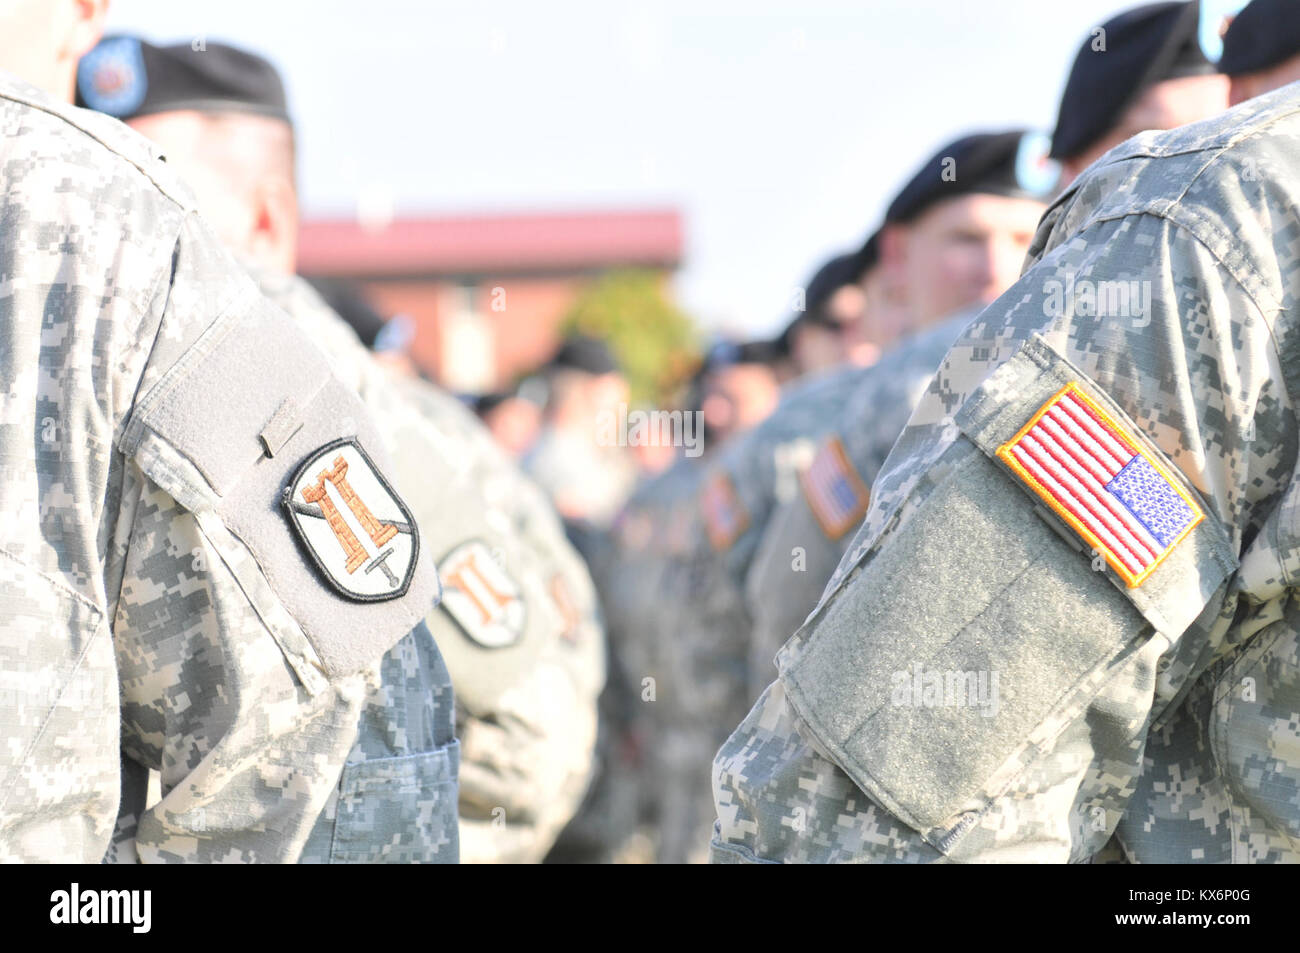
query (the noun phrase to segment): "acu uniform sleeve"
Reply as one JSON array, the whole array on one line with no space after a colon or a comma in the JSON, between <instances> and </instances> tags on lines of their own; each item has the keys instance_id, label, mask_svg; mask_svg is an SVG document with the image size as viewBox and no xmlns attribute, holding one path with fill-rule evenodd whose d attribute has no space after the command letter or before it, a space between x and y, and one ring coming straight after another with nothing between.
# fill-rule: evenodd
<instances>
[{"instance_id":1,"label":"acu uniform sleeve","mask_svg":"<svg viewBox=\"0 0 1300 953\"><path fill-rule=\"evenodd\" d=\"M299 467L337 439L348 436L386 467L379 441L358 399L332 376L322 355L285 315L266 302L193 217L179 239L169 286L158 291L159 330L119 447L126 460L114 547L121 582L113 624L122 694L123 756L161 773L161 801L139 814L134 847L144 861L293 861L335 784L356 734L362 701L381 655L417 624L437 597L437 576L417 543L404 594L361 602L332 587L291 528L282 495Z\"/></svg>"},{"instance_id":2,"label":"acu uniform sleeve","mask_svg":"<svg viewBox=\"0 0 1300 953\"><path fill-rule=\"evenodd\" d=\"M1047 255L959 338L877 481L868 517L818 608L777 659L781 675L714 760L714 791L720 817L713 844L716 860L1068 861L1086 858L1104 846L1133 795L1151 718L1166 714L1208 663L1233 614L1232 577L1246 528L1277 489L1276 461L1244 442L1248 420L1275 430L1287 402L1278 399L1279 361L1261 306L1220 252L1163 218L1137 215L1097 223ZM1110 447L1127 472L1099 475L1097 484L1151 532L1139 543L1088 509L1111 505L1084 487L1074 463L1052 460L1043 473L1010 464L1042 434L1027 429L1064 394L1084 395L1086 434L1103 419L1123 446ZM1125 314L1100 314L1064 288L1077 276L1147 284L1150 297Z\"/></svg>"}]
</instances>

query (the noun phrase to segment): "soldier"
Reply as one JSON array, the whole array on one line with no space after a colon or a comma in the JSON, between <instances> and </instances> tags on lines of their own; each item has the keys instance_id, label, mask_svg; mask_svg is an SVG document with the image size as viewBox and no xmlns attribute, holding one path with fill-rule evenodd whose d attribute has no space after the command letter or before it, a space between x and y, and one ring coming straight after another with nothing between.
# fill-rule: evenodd
<instances>
[{"instance_id":1,"label":"soldier","mask_svg":"<svg viewBox=\"0 0 1300 953\"><path fill-rule=\"evenodd\" d=\"M1200 4L1195 0L1144 5L1119 14L1091 32L1078 51L1062 97L1050 155L1063 164L1062 187L1067 187L1087 166L1110 149L1141 131L1171 129L1212 115L1227 108L1227 81L1217 74L1198 43Z\"/></svg>"},{"instance_id":2,"label":"soldier","mask_svg":"<svg viewBox=\"0 0 1300 953\"><path fill-rule=\"evenodd\" d=\"M795 315L779 337L778 346L789 355L794 378L840 366L847 358L855 363L868 364L878 355L869 350L865 352L859 347L852 329L861 325L866 302L863 286L864 260L858 252L836 256L821 266L797 296Z\"/></svg>"},{"instance_id":3,"label":"soldier","mask_svg":"<svg viewBox=\"0 0 1300 953\"><path fill-rule=\"evenodd\" d=\"M8 74L0 78L0 114L7 132L0 144L0 219L5 222L0 302L0 349L9 386L0 407L3 600L0 604L0 719L6 726L6 755L0 767L0 859L98 862L109 845L121 790L134 782L118 758L161 772L163 797L139 816L134 846L145 861L294 861L340 776L379 658L423 619L438 596L436 573L411 514L386 478L393 473L374 423L305 334L260 294L195 213L189 194L145 142L111 119L78 110ZM0 64L22 69L59 97L71 97L76 58L99 35L103 3L5 3ZM427 763L453 798L457 781L454 751L442 746ZM435 806L425 825L443 829L449 812Z\"/></svg>"},{"instance_id":4,"label":"soldier","mask_svg":"<svg viewBox=\"0 0 1300 953\"><path fill-rule=\"evenodd\" d=\"M907 310L909 325L914 332L984 305L1012 282L1054 178L1052 168L1038 165L1044 146L1039 136L1021 129L1009 132L966 136L947 144L926 161L888 207L882 227L868 240L859 256L867 276L878 268L887 274ZM743 584L758 539L774 504L789 501L799 493L798 474L811 463L819 438L835 426L838 412L867 375L865 368L840 368L789 392L776 413L742 442L725 452L705 480L699 500L704 542L724 562L736 586Z\"/></svg>"},{"instance_id":5,"label":"soldier","mask_svg":"<svg viewBox=\"0 0 1300 953\"><path fill-rule=\"evenodd\" d=\"M1252 0L1232 21L1223 39L1223 51L1217 68L1230 79L1229 102L1234 105L1300 79L1300 10L1294 0Z\"/></svg>"},{"instance_id":6,"label":"soldier","mask_svg":"<svg viewBox=\"0 0 1300 953\"><path fill-rule=\"evenodd\" d=\"M774 365L779 356L777 345L763 339L741 343L722 339L712 346L695 376L694 385L695 398L690 402L698 404L702 429L698 436L698 451L715 453L737 436L749 431L770 415L779 401L779 385Z\"/></svg>"},{"instance_id":7,"label":"soldier","mask_svg":"<svg viewBox=\"0 0 1300 953\"><path fill-rule=\"evenodd\" d=\"M944 354L961 329L960 319L949 329L914 339L911 346L899 348L889 374L864 375L863 386L850 397L834 431L820 444L814 464L800 476L800 493L773 514L746 581L747 609L754 623L751 645L751 698L755 698L774 676L772 662L777 650L812 610L866 509L871 482ZM1181 79L1152 80L1179 72L1176 67L1150 74L1125 56L1092 56L1089 43L1079 53L1062 99L1058 127L1067 138L1090 122L1093 129L1105 116L1127 128L1144 121L1167 122L1205 118L1224 108L1217 95L1188 96ZM1128 14L1112 19L1107 42L1120 44L1119 50L1156 48L1156 56L1176 56L1200 65L1202 57L1190 53L1186 45L1195 38L1187 13L1171 9L1166 15L1145 19ZM1138 100L1180 103L1178 111L1136 110L1125 105ZM1205 91L1198 71L1191 81L1194 89ZM1108 141L1118 128L1104 128L1099 137ZM1205 112L1196 116L1197 102Z\"/></svg>"},{"instance_id":8,"label":"soldier","mask_svg":"<svg viewBox=\"0 0 1300 953\"><path fill-rule=\"evenodd\" d=\"M130 37L110 37L83 61L78 88L87 105L103 105L104 87L120 97L135 83L143 92L122 118L160 144L172 165L191 183L229 245L248 258L264 290L313 336L372 411L401 478L414 489L408 501L425 531L425 549L437 560L444 587L442 604L426 618L457 688L455 727L461 741L460 848L464 861L539 861L581 800L590 772L603 650L590 581L539 494L505 458L464 406L421 381L393 374L365 351L353 332L294 271L296 254L297 203L293 172L293 133L279 76L268 61L223 44L154 46ZM339 787L307 844L304 861L432 860L404 846L403 825L415 829L429 805L425 774L428 748L450 733L451 706L442 662L426 633L403 641L384 658L382 684L368 697L361 732ZM403 790L401 810L373 811L368 794L381 781ZM120 64L139 56L140 71L128 74Z\"/></svg>"},{"instance_id":9,"label":"soldier","mask_svg":"<svg viewBox=\"0 0 1300 953\"><path fill-rule=\"evenodd\" d=\"M712 848L714 860L1077 861L1092 858L1111 838L1132 861L1300 861L1300 756L1291 712L1300 709L1293 525L1298 444L1294 342L1300 320L1294 236L1300 204L1300 104L1290 87L1174 132L1142 134L1108 154L1072 185L1043 218L1024 276L957 341L877 478L868 514L815 612L778 656L779 676L717 755L714 778L719 820Z\"/></svg>"},{"instance_id":10,"label":"soldier","mask_svg":"<svg viewBox=\"0 0 1300 953\"><path fill-rule=\"evenodd\" d=\"M550 387L539 435L523 461L524 470L548 492L561 516L570 524L588 524L599 529L607 527L629 495L636 480L635 464L625 447L602 443L601 415L616 419L621 409L625 414L629 395L628 387L607 344L597 339L577 334L568 337L544 370Z\"/></svg>"},{"instance_id":11,"label":"soldier","mask_svg":"<svg viewBox=\"0 0 1300 953\"><path fill-rule=\"evenodd\" d=\"M671 563L659 582L658 630L646 638L659 691L651 713L656 724L651 749L662 761L654 775L662 804L662 860L702 859L711 806L703 764L724 738L722 732L753 700L748 691L751 624L744 602L744 584L754 552L773 508L799 494L799 473L812 461L819 438L832 428L850 397L873 372L870 367L825 372L790 392L775 413L745 437L723 450L702 481L694 540L686 555ZM906 304L913 327L927 327L952 316L944 308L966 309L985 302L1014 277L1053 179L1033 160L1046 150L1042 138L1020 131L966 136L949 143L928 159L890 205L882 228L860 255L866 272L882 269ZM932 369L902 361L908 372L904 392L922 385ZM959 328L951 325L924 349L936 361ZM896 413L894 426L901 428L905 416Z\"/></svg>"}]
</instances>

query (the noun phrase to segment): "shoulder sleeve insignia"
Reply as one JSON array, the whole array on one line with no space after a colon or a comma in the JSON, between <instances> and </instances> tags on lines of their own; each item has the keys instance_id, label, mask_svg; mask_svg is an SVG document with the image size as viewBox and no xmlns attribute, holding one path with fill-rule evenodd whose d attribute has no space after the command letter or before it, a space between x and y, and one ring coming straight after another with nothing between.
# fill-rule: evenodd
<instances>
[{"instance_id":1,"label":"shoulder sleeve insignia","mask_svg":"<svg viewBox=\"0 0 1300 953\"><path fill-rule=\"evenodd\" d=\"M706 531L711 545L716 550L721 551L729 548L749 526L749 515L740 500L730 478L722 471L717 471L707 479L701 494L701 509Z\"/></svg>"},{"instance_id":2,"label":"shoulder sleeve insignia","mask_svg":"<svg viewBox=\"0 0 1300 953\"><path fill-rule=\"evenodd\" d=\"M1069 383L1044 404L1013 438L999 447L996 455L1090 545L1099 551L1130 588L1138 586L1205 516L1197 504L1157 460L1153 459L1129 433L1081 390L1076 381Z\"/></svg>"},{"instance_id":3,"label":"shoulder sleeve insignia","mask_svg":"<svg viewBox=\"0 0 1300 953\"><path fill-rule=\"evenodd\" d=\"M417 561L419 542L417 528L410 512L354 438L347 438L323 446L305 460L283 491L283 505L290 523L325 580L342 595L357 601L380 601L396 598L407 592Z\"/></svg>"},{"instance_id":4,"label":"shoulder sleeve insignia","mask_svg":"<svg viewBox=\"0 0 1300 953\"><path fill-rule=\"evenodd\" d=\"M507 573L484 541L473 539L458 545L439 562L438 570L443 586L442 607L471 640L487 648L504 648L519 642L525 631L526 609L521 588Z\"/></svg>"},{"instance_id":5,"label":"shoulder sleeve insignia","mask_svg":"<svg viewBox=\"0 0 1300 953\"><path fill-rule=\"evenodd\" d=\"M869 490L855 469L838 437L832 436L818 451L811 465L799 475L804 496L820 526L829 539L836 540L858 524L866 514L869 501Z\"/></svg>"}]
</instances>

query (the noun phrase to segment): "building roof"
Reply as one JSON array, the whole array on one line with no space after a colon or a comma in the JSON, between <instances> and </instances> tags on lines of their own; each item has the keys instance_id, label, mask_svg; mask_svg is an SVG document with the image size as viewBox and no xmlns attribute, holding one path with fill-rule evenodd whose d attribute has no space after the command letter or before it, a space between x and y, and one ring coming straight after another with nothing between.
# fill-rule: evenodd
<instances>
[{"instance_id":1,"label":"building roof","mask_svg":"<svg viewBox=\"0 0 1300 953\"><path fill-rule=\"evenodd\" d=\"M682 257L682 224L679 212L671 209L656 210L399 218L379 228L365 226L356 220L305 220L300 228L299 270L305 274L371 277L567 272L623 266L676 268Z\"/></svg>"}]
</instances>

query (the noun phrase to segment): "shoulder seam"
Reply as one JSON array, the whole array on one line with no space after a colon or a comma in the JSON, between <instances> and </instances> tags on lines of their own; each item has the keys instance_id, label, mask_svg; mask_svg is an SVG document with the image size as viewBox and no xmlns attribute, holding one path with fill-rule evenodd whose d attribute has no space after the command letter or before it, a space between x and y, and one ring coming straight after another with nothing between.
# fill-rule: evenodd
<instances>
[{"instance_id":1,"label":"shoulder seam","mask_svg":"<svg viewBox=\"0 0 1300 953\"><path fill-rule=\"evenodd\" d=\"M1281 310L1281 303L1272 300L1266 308L1260 301L1258 293L1251 285L1263 292L1264 282L1259 272L1242 259L1243 269L1236 268L1211 246L1199 232L1203 230L1213 233L1214 237L1230 245L1232 240L1206 221L1185 219L1176 213L1183 207L1176 201L1168 210L1155 207L1131 208L1089 218L1084 226L1071 233L1070 240L1099 224L1130 218L1146 216L1163 220L1185 233L1207 251L1218 265L1229 275L1264 318L1272 337L1272 326L1267 317ZM1044 252L1050 251L1063 243L1058 243ZM1275 349L1278 343L1274 340Z\"/></svg>"},{"instance_id":2,"label":"shoulder seam","mask_svg":"<svg viewBox=\"0 0 1300 953\"><path fill-rule=\"evenodd\" d=\"M111 153L134 168L150 182L156 190L183 212L193 211L189 205L176 197L171 189L158 180L151 171L135 159L115 147L93 131L57 109L48 104L14 95L11 91L0 93L0 98L46 114L58 120L92 140ZM113 119L105 114L105 119Z\"/></svg>"}]
</instances>

